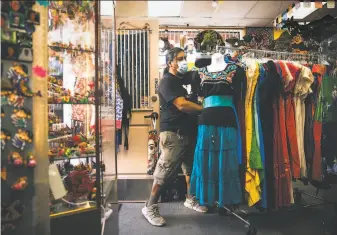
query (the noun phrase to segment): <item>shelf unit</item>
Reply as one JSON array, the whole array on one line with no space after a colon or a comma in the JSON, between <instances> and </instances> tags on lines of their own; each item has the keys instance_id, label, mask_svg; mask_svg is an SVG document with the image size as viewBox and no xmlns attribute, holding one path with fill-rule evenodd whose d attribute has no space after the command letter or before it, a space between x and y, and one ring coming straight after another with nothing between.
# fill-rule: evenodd
<instances>
[{"instance_id":1,"label":"shelf unit","mask_svg":"<svg viewBox=\"0 0 337 235\"><path fill-rule=\"evenodd\" d=\"M99 135L97 127L99 118L98 108L100 104L97 90L98 86L97 66L98 56L96 50L98 38L96 34L98 25L97 6L94 1L81 1L83 2L60 3L67 5L72 4L76 10L74 18L69 17L69 15L53 3L49 7L49 15L48 52L49 60L48 73L48 88L49 130L48 139L49 151L48 156L50 164L49 168L57 169L58 187L53 186L56 182L51 182L50 196L50 206L51 234L71 234L73 230L80 234L99 234L101 229L101 185L103 178L101 172L100 158ZM59 15L63 21L63 25L55 28L55 15ZM85 22L80 15L87 14L94 16ZM56 178L50 177L50 182ZM80 10L86 9L85 13Z\"/></svg>"}]
</instances>

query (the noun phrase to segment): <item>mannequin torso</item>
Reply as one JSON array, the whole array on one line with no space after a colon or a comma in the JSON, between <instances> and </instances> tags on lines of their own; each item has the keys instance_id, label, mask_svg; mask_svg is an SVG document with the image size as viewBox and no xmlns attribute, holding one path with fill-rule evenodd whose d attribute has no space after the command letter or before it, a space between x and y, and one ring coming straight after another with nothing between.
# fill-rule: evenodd
<instances>
[{"instance_id":1,"label":"mannequin torso","mask_svg":"<svg viewBox=\"0 0 337 235\"><path fill-rule=\"evenodd\" d=\"M224 55L220 53L216 53L212 55L211 61L211 65L207 66L207 71L210 72L217 72L225 70L225 69L227 65L224 59Z\"/></svg>"}]
</instances>

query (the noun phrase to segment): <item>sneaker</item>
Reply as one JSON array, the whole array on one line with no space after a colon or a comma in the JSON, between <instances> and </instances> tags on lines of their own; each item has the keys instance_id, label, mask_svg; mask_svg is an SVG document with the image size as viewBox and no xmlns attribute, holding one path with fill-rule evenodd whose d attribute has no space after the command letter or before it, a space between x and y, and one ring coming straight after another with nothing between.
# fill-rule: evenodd
<instances>
[{"instance_id":1,"label":"sneaker","mask_svg":"<svg viewBox=\"0 0 337 235\"><path fill-rule=\"evenodd\" d=\"M198 212L205 213L208 211L208 208L204 206L201 206L198 202L195 197L190 197L192 198L186 198L186 201L184 202L184 206L190 209L194 210Z\"/></svg>"},{"instance_id":2,"label":"sneaker","mask_svg":"<svg viewBox=\"0 0 337 235\"><path fill-rule=\"evenodd\" d=\"M165 222L164 218L160 216L159 211L158 205L157 204L153 204L153 205L147 207L146 205L142 210L142 213L144 216L148 221L151 225L160 227L165 225L166 222Z\"/></svg>"}]
</instances>

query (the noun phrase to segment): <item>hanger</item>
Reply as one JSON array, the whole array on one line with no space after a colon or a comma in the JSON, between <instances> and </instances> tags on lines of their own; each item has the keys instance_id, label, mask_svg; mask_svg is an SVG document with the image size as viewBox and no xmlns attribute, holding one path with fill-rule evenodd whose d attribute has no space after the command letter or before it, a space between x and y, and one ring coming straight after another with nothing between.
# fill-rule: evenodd
<instances>
[{"instance_id":1,"label":"hanger","mask_svg":"<svg viewBox=\"0 0 337 235\"><path fill-rule=\"evenodd\" d=\"M150 30L150 25L147 23L146 22L142 28L135 26L132 24L128 22L121 22L119 25L118 31L119 30L125 30L129 29L140 30Z\"/></svg>"}]
</instances>

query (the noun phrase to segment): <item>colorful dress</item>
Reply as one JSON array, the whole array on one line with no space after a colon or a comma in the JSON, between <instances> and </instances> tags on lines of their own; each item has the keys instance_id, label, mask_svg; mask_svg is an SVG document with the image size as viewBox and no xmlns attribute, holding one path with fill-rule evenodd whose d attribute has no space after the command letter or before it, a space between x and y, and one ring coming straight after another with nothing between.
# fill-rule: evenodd
<instances>
[{"instance_id":1,"label":"colorful dress","mask_svg":"<svg viewBox=\"0 0 337 235\"><path fill-rule=\"evenodd\" d=\"M194 158L193 170L191 178L191 183L190 194L195 195L201 205L213 206L217 201L220 207L227 205L239 204L242 200L242 192L239 174L239 166L242 162L241 145L241 139L238 115L236 109L240 99L245 96L241 92L242 84L245 79L245 73L243 68L233 63L229 63L224 71L216 72L208 72L206 67L199 70L201 81L201 92L200 96L204 96L204 108L199 118L199 122L197 142Z\"/></svg>"}]
</instances>

